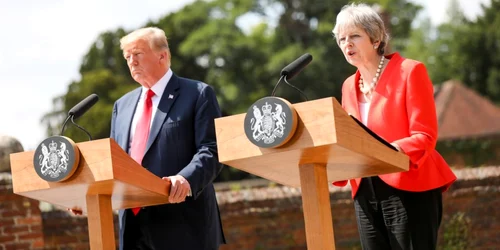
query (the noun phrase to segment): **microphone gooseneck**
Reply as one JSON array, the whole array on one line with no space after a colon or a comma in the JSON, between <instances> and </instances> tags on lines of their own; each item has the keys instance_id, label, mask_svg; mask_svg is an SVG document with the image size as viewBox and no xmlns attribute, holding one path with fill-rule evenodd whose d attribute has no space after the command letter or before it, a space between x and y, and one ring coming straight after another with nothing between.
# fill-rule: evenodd
<instances>
[{"instance_id":1,"label":"microphone gooseneck","mask_svg":"<svg viewBox=\"0 0 500 250\"><path fill-rule=\"evenodd\" d=\"M89 138L89 141L92 140L92 137L88 131L74 122L74 120L78 118L88 111L99 99L98 95L94 94L91 94L70 109L61 129L61 136L62 136L65 128L68 121L71 120L71 123L81 130L85 132Z\"/></svg>"},{"instance_id":2,"label":"microphone gooseneck","mask_svg":"<svg viewBox=\"0 0 500 250\"><path fill-rule=\"evenodd\" d=\"M310 101L309 100L303 91L302 91L298 88L287 81L287 77L284 78L285 83L296 90L303 96L306 101Z\"/></svg>"},{"instance_id":3,"label":"microphone gooseneck","mask_svg":"<svg viewBox=\"0 0 500 250\"><path fill-rule=\"evenodd\" d=\"M300 90L300 89L288 82L288 80L290 80L303 70L312 60L314 58L308 53L306 53L298 58L288 65L282 69L280 78L279 79L274 88L271 94L271 96L275 96L275 93L277 88L282 80L289 86L293 88L299 92L306 101L308 101L308 99L304 92Z\"/></svg>"},{"instance_id":4,"label":"microphone gooseneck","mask_svg":"<svg viewBox=\"0 0 500 250\"><path fill-rule=\"evenodd\" d=\"M93 140L92 139L92 137L88 131L74 122L74 116L71 116L71 121L73 125L74 125L78 128L86 133L89 138L89 141Z\"/></svg>"},{"instance_id":5,"label":"microphone gooseneck","mask_svg":"<svg viewBox=\"0 0 500 250\"><path fill-rule=\"evenodd\" d=\"M271 94L271 96L275 96L275 93L278 86L281 81L285 76L282 75L279 79L277 83L276 83L274 88Z\"/></svg>"},{"instance_id":6,"label":"microphone gooseneck","mask_svg":"<svg viewBox=\"0 0 500 250\"><path fill-rule=\"evenodd\" d=\"M64 122L61 130L60 135L63 135L63 133L65 129L67 123L71 117L72 116L67 116Z\"/></svg>"}]
</instances>

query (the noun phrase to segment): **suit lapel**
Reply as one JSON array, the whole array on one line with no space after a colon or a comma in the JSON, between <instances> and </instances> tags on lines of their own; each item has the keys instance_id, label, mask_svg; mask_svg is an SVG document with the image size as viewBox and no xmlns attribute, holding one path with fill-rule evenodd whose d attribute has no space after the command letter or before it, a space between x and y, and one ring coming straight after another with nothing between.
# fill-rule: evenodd
<instances>
[{"instance_id":1,"label":"suit lapel","mask_svg":"<svg viewBox=\"0 0 500 250\"><path fill-rule=\"evenodd\" d=\"M120 141L119 144L128 154L128 147L130 140L130 132L132 121L137 105L138 101L140 97L141 91L142 88L138 88L132 92L130 97L131 101L125 101L123 102L125 106L124 106L122 111L123 113L122 117L124 119L122 124L123 128L117 131L122 131L123 133L127 133L122 136L123 140Z\"/></svg>"},{"instance_id":2,"label":"suit lapel","mask_svg":"<svg viewBox=\"0 0 500 250\"><path fill-rule=\"evenodd\" d=\"M156 112L148 139L145 152L146 153L149 149L157 137L170 109L179 95L179 90L180 86L179 79L175 74L173 74L166 87L163 93Z\"/></svg>"}]
</instances>

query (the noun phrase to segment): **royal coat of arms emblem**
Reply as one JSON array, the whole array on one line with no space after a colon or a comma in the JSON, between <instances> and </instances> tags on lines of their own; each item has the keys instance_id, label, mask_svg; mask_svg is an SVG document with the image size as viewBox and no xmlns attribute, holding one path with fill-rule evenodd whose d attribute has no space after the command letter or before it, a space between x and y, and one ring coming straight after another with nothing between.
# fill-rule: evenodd
<instances>
[{"instance_id":1,"label":"royal coat of arms emblem","mask_svg":"<svg viewBox=\"0 0 500 250\"><path fill-rule=\"evenodd\" d=\"M76 147L72 141L64 137L59 136L55 136L46 139L42 142L39 145L35 151L34 162L35 169L40 177L47 181L60 181L69 177L74 171L78 165L79 157L79 151L75 152Z\"/></svg>"},{"instance_id":2,"label":"royal coat of arms emblem","mask_svg":"<svg viewBox=\"0 0 500 250\"><path fill-rule=\"evenodd\" d=\"M53 178L57 178L62 173L67 171L69 152L66 148L66 144L62 142L59 146L53 140L47 147L43 142L41 145L42 149L42 153L39 157L39 161L41 166L41 172L44 176L48 175Z\"/></svg>"},{"instance_id":3,"label":"royal coat of arms emblem","mask_svg":"<svg viewBox=\"0 0 500 250\"><path fill-rule=\"evenodd\" d=\"M293 135L297 120L295 110L291 110L291 104L283 99L275 97L265 97L254 103L249 109L245 118L245 133L252 143L260 147L276 147L283 144Z\"/></svg>"},{"instance_id":4,"label":"royal coat of arms emblem","mask_svg":"<svg viewBox=\"0 0 500 250\"><path fill-rule=\"evenodd\" d=\"M286 122L286 115L283 111L282 105L275 103L274 111L272 106L266 102L261 109L254 105L253 108L253 114L254 116L251 120L251 127L253 139L257 141L263 140L264 144L269 144L274 142L276 138L280 138L283 136Z\"/></svg>"}]
</instances>

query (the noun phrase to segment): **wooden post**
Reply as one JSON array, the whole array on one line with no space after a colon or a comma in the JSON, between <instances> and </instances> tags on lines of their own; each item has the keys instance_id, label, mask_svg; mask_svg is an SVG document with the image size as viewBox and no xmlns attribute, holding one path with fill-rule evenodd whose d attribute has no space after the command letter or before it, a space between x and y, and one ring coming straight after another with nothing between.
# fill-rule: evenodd
<instances>
[{"instance_id":1,"label":"wooden post","mask_svg":"<svg viewBox=\"0 0 500 250\"><path fill-rule=\"evenodd\" d=\"M115 243L115 239L113 218L111 202L111 197L108 195L100 195L88 195L86 200L87 202L88 219L89 241L90 245L90 249L95 250L107 250L116 249Z\"/></svg>"},{"instance_id":2,"label":"wooden post","mask_svg":"<svg viewBox=\"0 0 500 250\"><path fill-rule=\"evenodd\" d=\"M307 245L309 250L334 250L335 248L333 225L331 211L330 200L326 168L326 164L307 164L299 166L300 174L304 217L305 219L305 224Z\"/></svg>"}]
</instances>

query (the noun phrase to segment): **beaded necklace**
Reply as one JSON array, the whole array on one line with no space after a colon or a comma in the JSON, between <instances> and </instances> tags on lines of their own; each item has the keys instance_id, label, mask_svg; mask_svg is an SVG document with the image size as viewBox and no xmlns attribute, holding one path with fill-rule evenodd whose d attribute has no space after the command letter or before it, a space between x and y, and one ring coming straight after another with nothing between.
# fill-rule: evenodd
<instances>
[{"instance_id":1,"label":"beaded necklace","mask_svg":"<svg viewBox=\"0 0 500 250\"><path fill-rule=\"evenodd\" d=\"M363 80L361 76L360 75L359 83L359 87L361 92L366 96L370 95L373 91L375 89L376 85L381 73L385 59L385 58L386 57L382 56L376 72L375 76L372 80L370 84L367 84L365 85Z\"/></svg>"}]
</instances>

